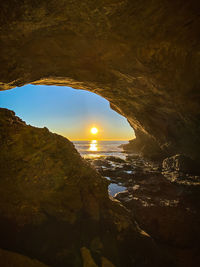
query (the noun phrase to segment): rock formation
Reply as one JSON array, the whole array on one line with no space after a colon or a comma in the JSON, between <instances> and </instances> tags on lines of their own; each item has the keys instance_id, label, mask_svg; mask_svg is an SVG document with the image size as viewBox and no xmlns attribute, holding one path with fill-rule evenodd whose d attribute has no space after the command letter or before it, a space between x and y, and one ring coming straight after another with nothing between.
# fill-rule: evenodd
<instances>
[{"instance_id":1,"label":"rock formation","mask_svg":"<svg viewBox=\"0 0 200 267\"><path fill-rule=\"evenodd\" d=\"M199 96L200 76L200 19L199 12L200 4L198 0L176 0L172 1L148 0L139 1L125 0L98 1L58 0L42 1L26 0L20 1L2 0L0 4L0 47L1 51L0 60L0 89L4 90L30 83L34 84L63 85L72 86L73 88L89 90L98 94L109 100L113 109L125 116L136 131L136 135L145 152L145 144L149 155L149 147L170 156L181 153L199 161L200 143L200 100Z\"/></svg>"},{"instance_id":2,"label":"rock formation","mask_svg":"<svg viewBox=\"0 0 200 267\"><path fill-rule=\"evenodd\" d=\"M12 252L0 249L0 262L1 266L6 267L48 267L48 266L43 264L36 260L28 258L28 257L21 255L17 253Z\"/></svg>"},{"instance_id":3,"label":"rock formation","mask_svg":"<svg viewBox=\"0 0 200 267\"><path fill-rule=\"evenodd\" d=\"M118 170L110 174L111 182L119 181L127 190L119 193L115 197L123 203L132 213L134 217L141 227L156 240L159 244L165 245L165 247L175 258L176 265L181 267L190 266L197 266L200 262L199 247L200 249L200 233L199 229L200 221L200 177L190 175L169 169L165 170L162 175L157 164L148 162L136 156L130 158L130 163L129 168L133 170L128 172L128 176L125 180L121 174L119 179ZM173 166L179 168L184 159L177 156L175 162L180 163ZM188 167L186 164L184 167Z\"/></svg>"}]
</instances>

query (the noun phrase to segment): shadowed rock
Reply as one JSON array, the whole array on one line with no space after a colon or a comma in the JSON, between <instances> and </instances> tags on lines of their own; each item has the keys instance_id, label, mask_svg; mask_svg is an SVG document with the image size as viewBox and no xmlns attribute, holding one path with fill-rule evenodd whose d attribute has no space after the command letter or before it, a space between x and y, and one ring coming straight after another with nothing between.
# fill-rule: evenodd
<instances>
[{"instance_id":1,"label":"shadowed rock","mask_svg":"<svg viewBox=\"0 0 200 267\"><path fill-rule=\"evenodd\" d=\"M199 165L194 161L187 157L183 155L176 155L165 159L162 164L164 172L165 171L175 171L192 174L199 174L200 172Z\"/></svg>"},{"instance_id":2,"label":"shadowed rock","mask_svg":"<svg viewBox=\"0 0 200 267\"><path fill-rule=\"evenodd\" d=\"M0 266L7 267L50 267L36 260L28 258L28 257L21 255L17 253L12 252L0 249Z\"/></svg>"}]
</instances>

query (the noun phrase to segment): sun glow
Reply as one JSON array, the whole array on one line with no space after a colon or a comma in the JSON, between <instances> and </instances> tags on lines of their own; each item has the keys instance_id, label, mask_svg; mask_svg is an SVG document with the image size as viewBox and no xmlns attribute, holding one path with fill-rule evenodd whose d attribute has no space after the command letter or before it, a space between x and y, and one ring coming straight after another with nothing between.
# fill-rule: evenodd
<instances>
[{"instance_id":1,"label":"sun glow","mask_svg":"<svg viewBox=\"0 0 200 267\"><path fill-rule=\"evenodd\" d=\"M98 129L96 127L92 127L90 131L91 133L95 135L96 134L98 133Z\"/></svg>"}]
</instances>

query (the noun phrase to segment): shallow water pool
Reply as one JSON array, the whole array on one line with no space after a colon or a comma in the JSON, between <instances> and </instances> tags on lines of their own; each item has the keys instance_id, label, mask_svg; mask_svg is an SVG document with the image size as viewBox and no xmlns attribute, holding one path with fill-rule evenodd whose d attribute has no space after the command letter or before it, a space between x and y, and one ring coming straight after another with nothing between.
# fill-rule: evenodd
<instances>
[{"instance_id":1,"label":"shallow water pool","mask_svg":"<svg viewBox=\"0 0 200 267\"><path fill-rule=\"evenodd\" d=\"M115 194L126 190L127 188L123 186L117 185L119 184L111 183L108 187L109 194L112 196L115 196Z\"/></svg>"}]
</instances>

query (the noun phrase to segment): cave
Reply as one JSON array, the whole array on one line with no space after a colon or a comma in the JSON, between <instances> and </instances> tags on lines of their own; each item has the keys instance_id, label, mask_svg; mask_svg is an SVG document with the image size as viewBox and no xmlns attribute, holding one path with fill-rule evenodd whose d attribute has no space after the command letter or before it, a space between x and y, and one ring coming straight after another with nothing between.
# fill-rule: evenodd
<instances>
[{"instance_id":1,"label":"cave","mask_svg":"<svg viewBox=\"0 0 200 267\"><path fill-rule=\"evenodd\" d=\"M124 149L137 151L140 155L158 163L163 172L161 180L154 178L152 183L148 179L144 182L146 193L151 187L155 194L163 194L168 200L173 194L181 199L181 209L156 209L142 210L137 206L110 199L107 193L107 182L83 160L70 142L62 137L51 133L46 128L40 129L27 125L10 110L0 109L0 175L1 191L0 214L0 260L3 266L41 266L46 265L58 267L67 266L103 266L129 267L136 266L196 266L200 265L199 250L200 233L198 226L200 221L199 192L200 134L200 51L200 4L198 0L185 1L149 0L138 1L124 0L87 1L69 0L50 1L24 0L1 0L0 5L0 90L7 90L28 84L65 86L91 91L109 100L111 108L126 117L135 132L136 139L130 142ZM151 218L152 213L159 214L158 218ZM162 224L166 230L159 229Z\"/></svg>"}]
</instances>

